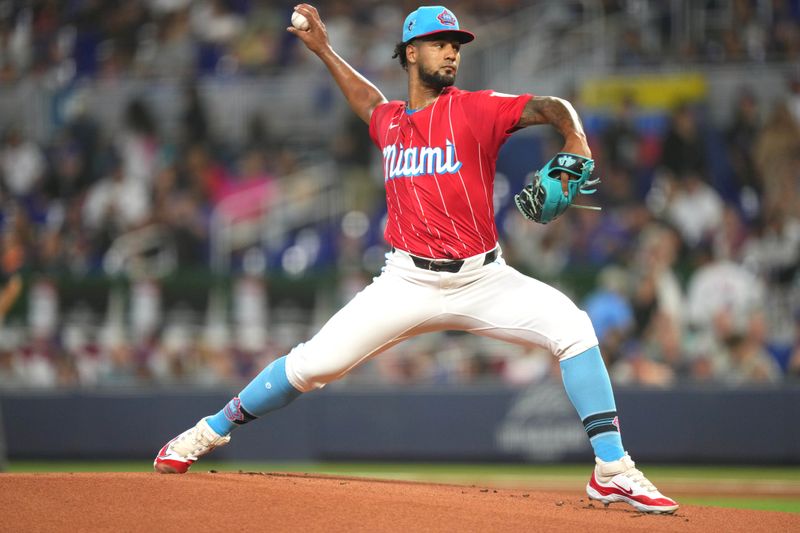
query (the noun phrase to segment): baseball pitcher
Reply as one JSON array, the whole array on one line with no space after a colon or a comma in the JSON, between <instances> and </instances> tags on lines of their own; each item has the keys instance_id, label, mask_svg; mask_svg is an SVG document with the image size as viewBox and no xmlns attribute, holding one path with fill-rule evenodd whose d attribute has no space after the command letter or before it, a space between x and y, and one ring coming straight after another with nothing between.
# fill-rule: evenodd
<instances>
[{"instance_id":1,"label":"baseball pitcher","mask_svg":"<svg viewBox=\"0 0 800 533\"><path fill-rule=\"evenodd\" d=\"M318 12L312 5L299 4L290 31L322 60L353 110L369 127L370 136L382 154L388 216L385 235L390 251L380 275L326 323L314 337L270 364L218 413L201 419L197 424L168 442L159 452L153 466L161 473L184 473L201 456L229 441L233 430L345 375L348 371L405 339L431 331L460 330L527 346L545 346L559 360L565 389L579 416L596 455L595 466L586 488L590 498L606 503L627 502L642 512L673 513L679 505L665 496L639 471L623 447L611 385L589 317L561 292L506 265L499 247L492 200L496 160L502 144L518 129L547 123L563 136L564 146L514 198L521 213L534 222L547 223L563 213L577 195L593 193L593 161L579 117L570 103L557 97L505 94L490 90L469 93L454 86L461 65L460 48L476 37L461 28L453 12L442 6L422 6L406 17L395 55L408 77L408 101L390 101L333 50Z\"/></svg>"}]
</instances>

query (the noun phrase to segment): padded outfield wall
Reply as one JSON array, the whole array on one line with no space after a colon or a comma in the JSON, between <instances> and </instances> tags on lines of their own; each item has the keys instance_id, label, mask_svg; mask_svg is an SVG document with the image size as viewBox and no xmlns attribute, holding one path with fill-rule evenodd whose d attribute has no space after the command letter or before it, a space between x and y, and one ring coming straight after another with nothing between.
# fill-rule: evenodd
<instances>
[{"instance_id":1,"label":"padded outfield wall","mask_svg":"<svg viewBox=\"0 0 800 533\"><path fill-rule=\"evenodd\" d=\"M350 460L521 461L545 462L584 461L591 453L582 428L559 384L544 384L521 391L502 388L418 388L401 390L336 388L308 394L286 408L238 431L231 445L214 452L216 460ZM800 386L757 389L723 389L704 386L658 391L618 388L616 393L625 445L637 460L652 462L715 462L800 464ZM183 391L99 390L95 391L0 392L7 450L10 459L150 459L164 442L205 415L214 412L230 398L231 391Z\"/></svg>"}]
</instances>

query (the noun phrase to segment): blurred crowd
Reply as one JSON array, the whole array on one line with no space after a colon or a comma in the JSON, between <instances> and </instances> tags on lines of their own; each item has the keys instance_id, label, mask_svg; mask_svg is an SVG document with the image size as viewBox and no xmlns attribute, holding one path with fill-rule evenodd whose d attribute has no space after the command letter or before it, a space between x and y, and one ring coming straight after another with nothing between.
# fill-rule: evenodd
<instances>
[{"instance_id":1,"label":"blurred crowd","mask_svg":"<svg viewBox=\"0 0 800 533\"><path fill-rule=\"evenodd\" d=\"M296 42L285 31L295 2L279 0L136 0L121 2L110 0L3 0L0 4L0 83L30 76L43 81L62 84L86 76L109 78L129 76L144 77L163 77L270 73L289 65ZM404 15L418 6L412 1L386 3L370 0L320 0L313 3L322 13L332 40L342 53L350 57L355 49L374 57L376 67L385 68L385 52L393 48L394 42L386 43L386 35L398 35ZM474 0L459 0L450 6L464 12L468 20L481 22L506 15L526 3L519 0L505 0L487 3Z\"/></svg>"},{"instance_id":2,"label":"blurred crowd","mask_svg":"<svg viewBox=\"0 0 800 533\"><path fill-rule=\"evenodd\" d=\"M0 5L0 84L28 76L45 83L64 84L81 77L168 76L250 74L276 72L292 63L295 40L288 38L285 29L295 2L282 0L137 0L122 2L109 0L1 0ZM460 16L463 27L474 27L506 16L524 8L536 9L538 16L549 21L547 30L560 31L577 21L602 16L615 22L613 61L619 66L652 66L667 62L729 62L798 61L800 52L800 2L796 0L716 0L665 2L654 0L537 1L507 0L455 0L446 4ZM395 43L385 37L398 35L404 15L419 6L417 1L383 2L375 0L320 0L314 3L323 14L330 34L340 52L371 71L387 69L385 58Z\"/></svg>"},{"instance_id":3,"label":"blurred crowd","mask_svg":"<svg viewBox=\"0 0 800 533\"><path fill-rule=\"evenodd\" d=\"M196 80L206 74L286 72L293 45L283 32L292 4L282 2L157 0L134 2L0 0L0 87L26 79L63 84L76 77L175 76L185 80L176 135L169 137L145 98L129 99L119 128L109 131L80 100L52 137L39 143L20 124L4 123L0 142L1 318L13 308L13 300L22 292L28 315L0 322L0 386L101 386L161 384L219 385L241 382L315 332L327 317L367 283L382 261L381 219L385 214L374 150L362 123L346 122L321 152L336 163L351 211L330 227L299 235L276 263L253 248L238 256L235 274L224 287L191 287L199 301L167 310L171 289L152 272L132 277L122 289L101 290L101 312L79 305L67 309L58 279L105 276L110 249L133 231L144 240L148 229L174 245L168 258L179 272L210 269L210 216L223 203L229 217L246 219L285 197L280 181L303 167L302 156L255 115L240 143L218 138ZM603 205L600 213L575 209L546 227L523 222L509 200L519 180L498 174L496 204L504 254L510 263L566 291L590 314L615 383L668 388L678 383L776 384L800 377L800 76L794 76L775 100L760 99L744 84L725 122L711 120L702 102L687 102L653 120L653 110L640 109L632 96L612 110L581 110L603 182L597 195L583 200ZM669 2L599 1L603 11L639 17L640 52L623 31L617 64L650 66L654 58L691 58L698 61L797 61L798 2L705 2L708 10L728 8L703 47L682 48L671 40ZM441 333L407 341L355 370L345 381L376 383L505 383L520 387L559 375L552 356L458 333ZM345 57L367 53L358 62L366 68L401 70L389 59L399 21L414 3L321 1L331 34L351 35ZM267 283L265 268L303 275L307 250L327 250L327 267L337 267L338 283L334 290L301 303ZM528 3L509 0L501 2L458 2L467 16L481 22L496 20ZM547 155L560 149L558 138L544 137L538 151ZM368 29L353 33L352 25L364 22Z\"/></svg>"},{"instance_id":4,"label":"blurred crowd","mask_svg":"<svg viewBox=\"0 0 800 533\"><path fill-rule=\"evenodd\" d=\"M605 13L624 14L616 40L614 59L617 66L650 67L670 62L700 62L710 64L776 61L797 62L800 57L800 3L796 0L710 0L679 2L642 1L603 1Z\"/></svg>"},{"instance_id":5,"label":"blurred crowd","mask_svg":"<svg viewBox=\"0 0 800 533\"><path fill-rule=\"evenodd\" d=\"M570 265L593 265L598 275L583 303L593 322L615 381L665 387L681 381L717 381L731 384L774 383L800 376L800 139L800 80L791 78L785 95L773 102L760 102L743 86L726 124L710 124L701 106L679 105L672 113L665 128L650 132L642 124L642 111L627 99L591 139L603 181L598 200L605 214L574 210L564 223L546 227L508 224L515 259L544 277L557 280Z\"/></svg>"}]
</instances>

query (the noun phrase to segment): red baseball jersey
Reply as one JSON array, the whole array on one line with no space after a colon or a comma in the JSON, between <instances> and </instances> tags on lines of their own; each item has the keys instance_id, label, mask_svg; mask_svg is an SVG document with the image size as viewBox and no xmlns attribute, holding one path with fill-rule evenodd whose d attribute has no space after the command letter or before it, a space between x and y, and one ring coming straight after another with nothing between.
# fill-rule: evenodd
<instances>
[{"instance_id":1,"label":"red baseball jersey","mask_svg":"<svg viewBox=\"0 0 800 533\"><path fill-rule=\"evenodd\" d=\"M384 173L388 212L385 238L392 246L422 257L457 259L476 255L494 249L498 236L494 216L493 189L497 155L502 145L514 130L524 107L533 95L511 95L489 91L471 92L449 87L431 104L421 110L411 111L403 101L392 101L375 108L370 121L370 136L383 153Z\"/></svg>"}]
</instances>

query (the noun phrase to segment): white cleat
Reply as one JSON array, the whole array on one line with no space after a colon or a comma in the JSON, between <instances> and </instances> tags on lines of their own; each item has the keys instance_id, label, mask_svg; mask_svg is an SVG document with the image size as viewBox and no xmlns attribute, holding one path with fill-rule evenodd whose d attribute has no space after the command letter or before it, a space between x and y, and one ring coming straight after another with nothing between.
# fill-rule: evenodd
<instances>
[{"instance_id":1,"label":"white cleat","mask_svg":"<svg viewBox=\"0 0 800 533\"><path fill-rule=\"evenodd\" d=\"M209 426L205 419L201 419L195 426L185 431L167 443L162 447L154 461L154 469L160 473L185 473L198 458L208 453L215 448L227 444L230 440L230 435L220 436Z\"/></svg>"},{"instance_id":2,"label":"white cleat","mask_svg":"<svg viewBox=\"0 0 800 533\"><path fill-rule=\"evenodd\" d=\"M658 514L663 513L673 513L679 506L677 502L662 495L658 490L644 475L641 471L635 468L635 463L627 453L621 459L611 462L604 462L596 457L596 466L586 488L589 498L601 502L605 505L615 502L626 502L642 512Z\"/></svg>"}]
</instances>

